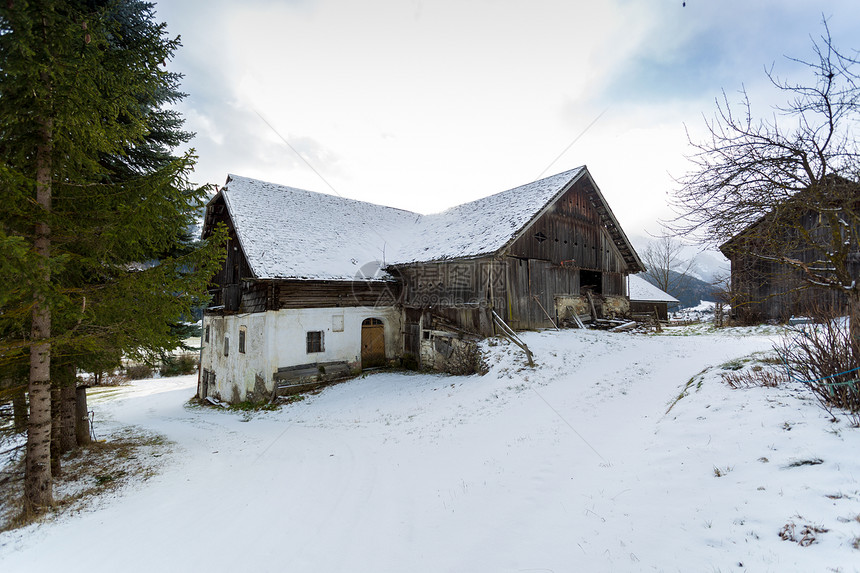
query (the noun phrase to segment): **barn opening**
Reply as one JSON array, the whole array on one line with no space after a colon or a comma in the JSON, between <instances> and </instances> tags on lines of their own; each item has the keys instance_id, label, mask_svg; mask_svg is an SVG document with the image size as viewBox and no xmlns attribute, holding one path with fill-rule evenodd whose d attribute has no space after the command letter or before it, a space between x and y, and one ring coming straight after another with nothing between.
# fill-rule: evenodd
<instances>
[{"instance_id":1,"label":"barn opening","mask_svg":"<svg viewBox=\"0 0 860 573\"><path fill-rule=\"evenodd\" d=\"M381 366L385 365L385 345L384 324L382 320L375 318L369 318L362 321L361 342L361 359L362 369Z\"/></svg>"},{"instance_id":2,"label":"barn opening","mask_svg":"<svg viewBox=\"0 0 860 573\"><path fill-rule=\"evenodd\" d=\"M599 271L595 271L582 269L580 272L580 292L584 292L585 290L589 290L593 293L598 294L602 294L602 273Z\"/></svg>"}]
</instances>

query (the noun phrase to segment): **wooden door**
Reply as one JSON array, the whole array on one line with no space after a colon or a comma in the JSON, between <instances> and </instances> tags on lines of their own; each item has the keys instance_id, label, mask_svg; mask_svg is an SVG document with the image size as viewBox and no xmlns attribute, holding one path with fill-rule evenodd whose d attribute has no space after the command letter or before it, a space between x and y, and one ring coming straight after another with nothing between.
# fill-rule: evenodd
<instances>
[{"instance_id":1,"label":"wooden door","mask_svg":"<svg viewBox=\"0 0 860 573\"><path fill-rule=\"evenodd\" d=\"M546 328L554 326L554 316L550 315L550 311L555 314L554 295L554 276L551 263L543 260L529 259L528 263L530 299L530 328Z\"/></svg>"},{"instance_id":2,"label":"wooden door","mask_svg":"<svg viewBox=\"0 0 860 573\"><path fill-rule=\"evenodd\" d=\"M367 368L384 365L386 357L385 354L385 347L384 324L380 319L370 318L363 321L362 325L361 340L361 356L362 368Z\"/></svg>"}]
</instances>

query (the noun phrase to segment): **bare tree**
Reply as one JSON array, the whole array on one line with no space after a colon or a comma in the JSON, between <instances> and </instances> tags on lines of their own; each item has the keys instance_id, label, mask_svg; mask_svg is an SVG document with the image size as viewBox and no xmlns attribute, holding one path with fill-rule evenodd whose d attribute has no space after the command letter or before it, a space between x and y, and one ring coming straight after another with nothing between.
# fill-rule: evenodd
<instances>
[{"instance_id":1,"label":"bare tree","mask_svg":"<svg viewBox=\"0 0 860 573\"><path fill-rule=\"evenodd\" d=\"M691 277L690 272L694 263L693 259L685 260L683 256L684 245L669 234L663 234L648 244L642 255L642 259L648 269L645 273L657 287L666 292L678 294L682 290L686 288Z\"/></svg>"},{"instance_id":2,"label":"bare tree","mask_svg":"<svg viewBox=\"0 0 860 573\"><path fill-rule=\"evenodd\" d=\"M860 230L860 153L855 136L860 110L860 77L855 70L859 60L855 52L850 56L835 49L825 20L823 36L812 40L812 57L808 60L788 58L811 74L804 84L776 77L772 68L765 73L773 85L786 96L786 103L764 119L753 118L749 97L743 90L741 103L733 107L725 93L717 100L715 117L706 123L710 135L704 142L689 141L695 150L690 159L694 166L682 179L674 202L680 216L673 223L673 232L700 235L726 252L740 254L747 262L748 270L761 273L756 280L763 286L780 274L796 279L796 287L827 289L848 303L854 359L860 364L860 290L857 283L858 237Z\"/></svg>"}]
</instances>

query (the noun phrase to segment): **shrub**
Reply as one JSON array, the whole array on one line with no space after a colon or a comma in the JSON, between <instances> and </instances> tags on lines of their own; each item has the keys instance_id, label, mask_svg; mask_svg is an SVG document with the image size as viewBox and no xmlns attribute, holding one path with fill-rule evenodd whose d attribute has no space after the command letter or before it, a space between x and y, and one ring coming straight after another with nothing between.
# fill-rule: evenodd
<instances>
[{"instance_id":1,"label":"shrub","mask_svg":"<svg viewBox=\"0 0 860 573\"><path fill-rule=\"evenodd\" d=\"M131 380L135 380L151 378L153 374L153 370L151 366L144 364L139 364L137 365L133 365L126 368L126 377Z\"/></svg>"},{"instance_id":2,"label":"shrub","mask_svg":"<svg viewBox=\"0 0 860 573\"><path fill-rule=\"evenodd\" d=\"M470 375L476 373L482 375L487 373L489 369L486 363L477 343L472 341L458 341L453 346L452 351L442 367L442 371L454 375Z\"/></svg>"},{"instance_id":3,"label":"shrub","mask_svg":"<svg viewBox=\"0 0 860 573\"><path fill-rule=\"evenodd\" d=\"M197 371L198 365L198 361L196 356L192 354L185 354L178 356L169 356L163 361L159 371L161 376L166 377L191 374Z\"/></svg>"},{"instance_id":4,"label":"shrub","mask_svg":"<svg viewBox=\"0 0 860 573\"><path fill-rule=\"evenodd\" d=\"M854 359L850 341L848 320L834 313L817 308L812 314L816 323L789 327L777 349L784 361L786 367L793 378L801 380L809 387L825 409L830 411L833 407L848 410L854 423L860 423L860 371L854 370L860 366Z\"/></svg>"},{"instance_id":5,"label":"shrub","mask_svg":"<svg viewBox=\"0 0 860 573\"><path fill-rule=\"evenodd\" d=\"M786 374L777 370L757 368L753 367L752 371L746 371L726 373L721 373L722 378L725 383L733 389L757 387L777 387L780 383L787 382L788 378Z\"/></svg>"}]
</instances>

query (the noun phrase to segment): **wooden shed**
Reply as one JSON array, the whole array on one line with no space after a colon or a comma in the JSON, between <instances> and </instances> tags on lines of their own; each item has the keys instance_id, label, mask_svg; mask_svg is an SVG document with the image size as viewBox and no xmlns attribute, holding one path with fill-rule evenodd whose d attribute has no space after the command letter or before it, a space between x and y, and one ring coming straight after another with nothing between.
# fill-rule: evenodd
<instances>
[{"instance_id":1,"label":"wooden shed","mask_svg":"<svg viewBox=\"0 0 860 573\"><path fill-rule=\"evenodd\" d=\"M678 305L680 301L676 298L650 283L640 275L629 275L628 280L628 287L631 315L635 317L649 317L653 319L655 315L664 321L668 320L668 307Z\"/></svg>"},{"instance_id":2,"label":"wooden shed","mask_svg":"<svg viewBox=\"0 0 860 573\"><path fill-rule=\"evenodd\" d=\"M805 316L823 309L847 312L846 288L824 288L824 282L836 282L844 285L860 283L860 249L857 238L860 234L856 216L860 209L860 187L848 182L852 201L835 204L823 204L815 210L808 207L817 201L807 198L805 190L720 246L720 250L731 262L731 300L733 316L744 322L771 320L786 322L793 316ZM835 267L838 260L844 261L843 267L849 276L836 278ZM831 216L836 220L835 226L830 224ZM815 276L820 277L820 282L810 278ZM812 272L802 272L803 266Z\"/></svg>"}]
</instances>

